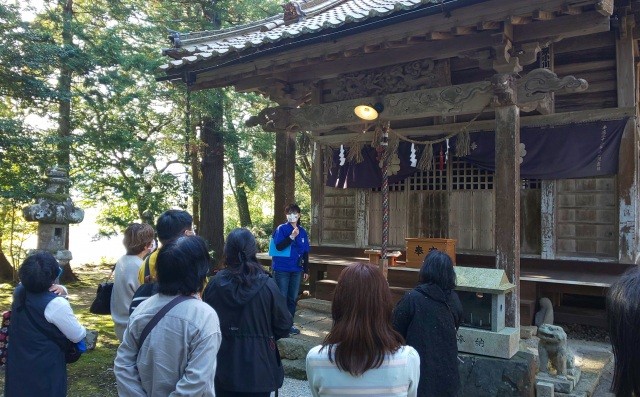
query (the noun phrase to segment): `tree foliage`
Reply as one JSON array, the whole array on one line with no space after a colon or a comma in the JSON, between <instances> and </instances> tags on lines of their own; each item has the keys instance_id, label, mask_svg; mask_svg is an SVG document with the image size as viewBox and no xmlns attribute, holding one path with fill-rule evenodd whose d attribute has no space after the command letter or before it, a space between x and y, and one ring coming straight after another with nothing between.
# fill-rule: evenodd
<instances>
[{"instance_id":1,"label":"tree foliage","mask_svg":"<svg viewBox=\"0 0 640 397\"><path fill-rule=\"evenodd\" d=\"M203 156L207 149L199 137L216 109L222 109L214 131L222 137L224 149L224 210L225 232L239 225L270 229L275 135L244 126L244 119L268 105L266 100L254 94L239 94L230 89L209 90L187 94L185 86L157 82L154 76L159 65L165 61L160 50L169 45L167 36L170 31L189 32L232 27L281 12L278 1L270 0L186 0L179 2L164 0L125 0L117 2L102 0L45 0L40 8L31 9L32 18L28 21L23 18L28 7L0 4L0 183L0 213L2 222L42 190L41 176L47 167L68 158L73 186L81 195L83 204L105 208L99 218L103 234L116 234L130 222L142 219L155 219L160 212L172 207L200 209L200 185ZM300 158L298 190L304 207L310 166L307 158ZM38 128L24 121L29 117L42 116L46 122ZM299 147L310 147L301 137ZM0 240L6 241L4 226Z\"/></svg>"}]
</instances>

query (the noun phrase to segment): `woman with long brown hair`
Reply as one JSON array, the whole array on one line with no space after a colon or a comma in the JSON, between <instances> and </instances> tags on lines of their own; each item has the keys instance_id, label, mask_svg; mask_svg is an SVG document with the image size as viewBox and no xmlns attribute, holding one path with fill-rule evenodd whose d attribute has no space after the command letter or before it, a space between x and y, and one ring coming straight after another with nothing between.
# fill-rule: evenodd
<instances>
[{"instance_id":1,"label":"woman with long brown hair","mask_svg":"<svg viewBox=\"0 0 640 397\"><path fill-rule=\"evenodd\" d=\"M322 344L310 350L306 359L307 376L313 396L375 395L396 396L416 396L419 377L420 358L413 347L403 345L404 341L401 335L393 329L391 321L393 307L390 290L386 281L379 269L368 264L356 263L345 268L339 278L335 291L332 306L333 326Z\"/></svg>"}]
</instances>

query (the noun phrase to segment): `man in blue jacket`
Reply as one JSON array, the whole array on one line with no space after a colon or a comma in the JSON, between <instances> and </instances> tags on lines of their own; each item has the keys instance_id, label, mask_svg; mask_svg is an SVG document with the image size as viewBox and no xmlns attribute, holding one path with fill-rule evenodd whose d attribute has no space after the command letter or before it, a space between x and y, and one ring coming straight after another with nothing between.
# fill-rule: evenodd
<instances>
[{"instance_id":1,"label":"man in blue jacket","mask_svg":"<svg viewBox=\"0 0 640 397\"><path fill-rule=\"evenodd\" d=\"M272 265L275 281L283 295L287 298L287 306L293 318L295 314L298 294L302 276L306 282L308 275L308 265L309 241L307 231L300 225L300 208L296 203L288 205L285 209L285 214L287 218L287 223L281 224L274 232L273 236L276 247L280 252L290 246L291 248L289 256L274 256ZM293 325L289 334L295 335L300 333L300 330Z\"/></svg>"}]
</instances>

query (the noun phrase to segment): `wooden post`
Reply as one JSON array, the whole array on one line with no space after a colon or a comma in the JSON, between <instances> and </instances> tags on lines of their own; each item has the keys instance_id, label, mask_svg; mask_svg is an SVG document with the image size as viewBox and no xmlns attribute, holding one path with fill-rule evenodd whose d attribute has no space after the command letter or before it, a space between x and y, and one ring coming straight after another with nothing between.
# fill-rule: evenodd
<instances>
[{"instance_id":1,"label":"wooden post","mask_svg":"<svg viewBox=\"0 0 640 397\"><path fill-rule=\"evenodd\" d=\"M516 287L506 298L506 325L510 327L520 327L520 319L519 303L520 297L520 160L520 128L519 109L516 103L515 81L511 74L496 74L492 80L495 95L493 101L495 112L496 131L495 135L496 167L494 182L495 196L495 230L496 268L505 270L508 278Z\"/></svg>"},{"instance_id":2,"label":"wooden post","mask_svg":"<svg viewBox=\"0 0 640 397\"><path fill-rule=\"evenodd\" d=\"M282 221L284 210L287 205L294 202L295 184L295 161L296 155L295 134L286 130L276 131L275 175L274 176L274 219L273 224L275 229Z\"/></svg>"},{"instance_id":3,"label":"wooden post","mask_svg":"<svg viewBox=\"0 0 640 397\"><path fill-rule=\"evenodd\" d=\"M322 147L316 143L314 143L314 156L312 164L311 177L311 203L310 226L310 242L314 245L321 245L322 218L324 190L324 160L324 155ZM331 150L328 147L326 150Z\"/></svg>"},{"instance_id":4,"label":"wooden post","mask_svg":"<svg viewBox=\"0 0 640 397\"><path fill-rule=\"evenodd\" d=\"M542 234L541 239L541 259L555 259L556 247L556 207L555 203L556 189L556 184L555 180L543 180L541 184L541 230Z\"/></svg>"},{"instance_id":5,"label":"wooden post","mask_svg":"<svg viewBox=\"0 0 640 397\"><path fill-rule=\"evenodd\" d=\"M619 242L618 246L619 252L618 259L620 263L639 263L638 234L638 143L635 118L631 118L626 127L621 142L619 156L619 166L617 182L618 186L619 220ZM637 97L636 93L637 87L635 72L634 52L635 42L632 35L632 18L626 18L622 20L625 28L620 30L620 37L616 41L617 92L618 96L618 107L637 107Z\"/></svg>"}]
</instances>

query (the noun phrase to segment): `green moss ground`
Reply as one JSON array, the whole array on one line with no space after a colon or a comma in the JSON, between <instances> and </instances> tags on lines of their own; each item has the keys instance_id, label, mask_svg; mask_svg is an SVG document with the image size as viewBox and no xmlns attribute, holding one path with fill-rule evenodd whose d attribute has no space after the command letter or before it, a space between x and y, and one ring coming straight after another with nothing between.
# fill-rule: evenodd
<instances>
[{"instance_id":1,"label":"green moss ground","mask_svg":"<svg viewBox=\"0 0 640 397\"><path fill-rule=\"evenodd\" d=\"M80 267L74 267L74 273L79 277L80 281L67 285L69 293L69 299L76 315L81 323L89 329L97 330L99 334L95 350L86 352L77 363L68 365L68 378L69 382L68 397L98 397L117 396L115 380L113 373L113 362L118 344L113 327L113 323L110 316L96 315L89 313L88 309L94 297L98 284L106 279L110 271L110 265L87 265ZM0 311L9 310L11 302L11 296L14 286L10 284L0 284ZM0 371L0 390L4 390L4 371Z\"/></svg>"}]
</instances>

